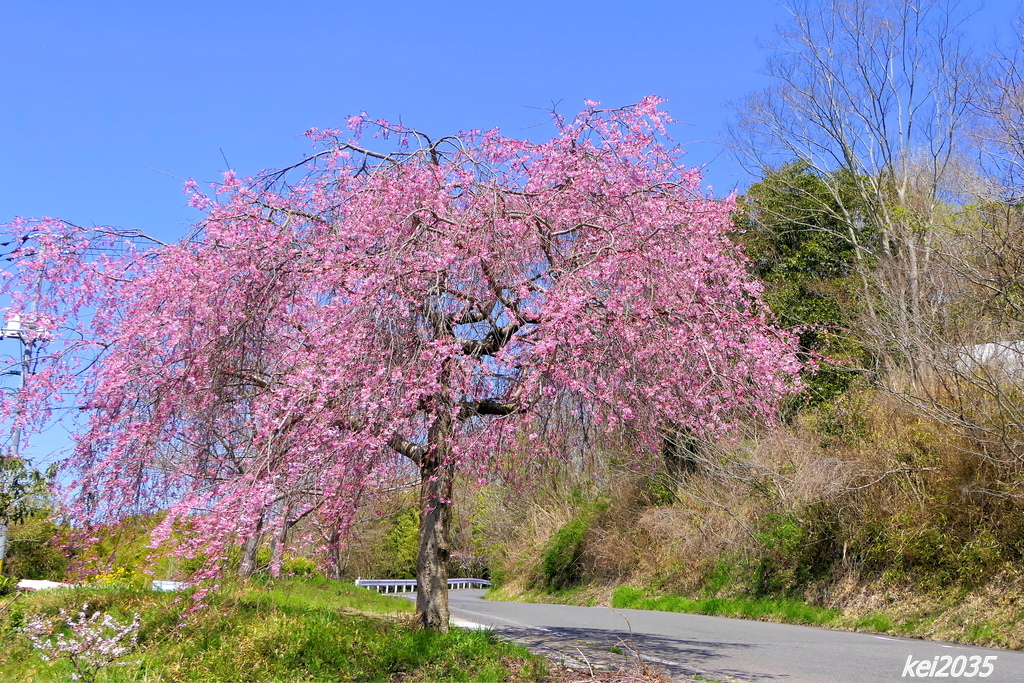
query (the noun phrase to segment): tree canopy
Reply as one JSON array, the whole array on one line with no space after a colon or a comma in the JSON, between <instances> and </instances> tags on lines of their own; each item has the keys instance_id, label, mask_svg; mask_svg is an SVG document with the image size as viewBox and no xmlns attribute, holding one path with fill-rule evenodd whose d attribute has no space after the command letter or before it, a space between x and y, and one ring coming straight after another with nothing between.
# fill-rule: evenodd
<instances>
[{"instance_id":1,"label":"tree canopy","mask_svg":"<svg viewBox=\"0 0 1024 683\"><path fill-rule=\"evenodd\" d=\"M216 567L234 543L309 514L343 533L359 501L400 471L420 476L420 618L427 627L447 628L447 538L454 473L501 470L512 453L558 458L586 444L569 442L561 426L570 415L582 433L630 432L640 453L657 453L666 424L708 435L725 433L740 420L771 418L781 398L799 384L795 338L776 328L742 254L729 239L735 202L704 196L698 171L684 168L663 135L667 117L653 96L623 109L603 109L594 103L541 144L477 131L435 140L413 130L360 116L349 119L350 131L310 131L318 151L294 167L243 181L229 173L210 197L190 182L190 200L207 213L190 237L178 243L145 247L113 230L82 229L57 220L19 221L8 227L16 239L5 287L20 307L31 284L35 306L50 333L95 354L59 352L50 357L48 387L76 387L74 355L93 362L81 394L88 415L70 465L77 477L73 510L83 519L106 519L149 508L170 509L155 538L164 541L178 520L187 520L191 535L179 542L182 553L204 553ZM388 151L371 150L359 136L372 130Z\"/></svg>"}]
</instances>

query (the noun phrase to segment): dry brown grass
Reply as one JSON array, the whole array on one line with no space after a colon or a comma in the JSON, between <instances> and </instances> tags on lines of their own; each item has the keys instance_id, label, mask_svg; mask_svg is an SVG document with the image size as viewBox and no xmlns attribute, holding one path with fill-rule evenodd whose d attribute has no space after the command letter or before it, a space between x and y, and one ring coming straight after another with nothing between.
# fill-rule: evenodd
<instances>
[{"instance_id":1,"label":"dry brown grass","mask_svg":"<svg viewBox=\"0 0 1024 683\"><path fill-rule=\"evenodd\" d=\"M894 393L867 390L851 393L836 405L804 414L792 424L705 449L700 473L669 478L664 470L607 469L596 479L614 483L578 490L574 503L550 494L542 503L519 500L520 522L503 547L511 578L505 594L529 590L529 577L551 535L583 511L581 500L603 500L603 511L591 517L584 556L586 587L552 599L589 604L606 602L615 586L627 584L687 595L719 591L720 596L758 590L800 596L813 605L845 609L844 625L851 628L874 613L883 614L898 633L1017 647L1024 606L1018 568L1024 553L1024 500L1011 494L1017 475L961 429L920 411ZM732 576L718 583L708 583L724 563L734 568ZM551 599L534 591L533 599Z\"/></svg>"}]
</instances>

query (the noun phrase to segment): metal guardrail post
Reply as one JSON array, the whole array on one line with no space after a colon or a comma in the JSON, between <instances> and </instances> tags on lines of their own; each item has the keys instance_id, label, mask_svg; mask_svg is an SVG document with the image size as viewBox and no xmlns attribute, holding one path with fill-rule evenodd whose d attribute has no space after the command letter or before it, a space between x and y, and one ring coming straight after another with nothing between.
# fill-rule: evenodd
<instances>
[{"instance_id":1,"label":"metal guardrail post","mask_svg":"<svg viewBox=\"0 0 1024 683\"><path fill-rule=\"evenodd\" d=\"M386 579L378 580L357 578L354 585L375 590L379 593L415 592L417 588L417 583L415 579ZM456 590L470 588L482 588L491 586L490 580L471 578L454 578L448 580L448 590Z\"/></svg>"}]
</instances>

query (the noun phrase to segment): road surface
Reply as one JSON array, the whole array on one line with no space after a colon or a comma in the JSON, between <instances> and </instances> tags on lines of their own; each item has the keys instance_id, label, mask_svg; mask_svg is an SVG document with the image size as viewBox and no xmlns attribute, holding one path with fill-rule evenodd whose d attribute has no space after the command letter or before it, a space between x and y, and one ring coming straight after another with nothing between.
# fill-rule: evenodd
<instances>
[{"instance_id":1,"label":"road surface","mask_svg":"<svg viewBox=\"0 0 1024 683\"><path fill-rule=\"evenodd\" d=\"M486 601L483 590L450 591L452 618L512 633L525 631L582 641L604 648L628 649L631 626L635 648L645 660L667 666L674 674L699 675L707 679L721 681L807 683L882 683L913 680L1024 682L1024 653L1020 652L800 626L685 614L638 610Z\"/></svg>"}]
</instances>

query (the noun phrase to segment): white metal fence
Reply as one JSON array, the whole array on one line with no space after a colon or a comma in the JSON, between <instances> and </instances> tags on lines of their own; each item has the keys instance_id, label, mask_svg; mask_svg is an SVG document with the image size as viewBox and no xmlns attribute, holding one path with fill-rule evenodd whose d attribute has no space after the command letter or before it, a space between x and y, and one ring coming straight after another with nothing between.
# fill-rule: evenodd
<instances>
[{"instance_id":1,"label":"white metal fence","mask_svg":"<svg viewBox=\"0 0 1024 683\"><path fill-rule=\"evenodd\" d=\"M390 579L376 580L359 578L355 581L355 585L375 590L379 593L393 593L416 592L418 582L414 579ZM487 588L492 583L488 580L473 578L448 578L448 589L453 590L475 588Z\"/></svg>"}]
</instances>

